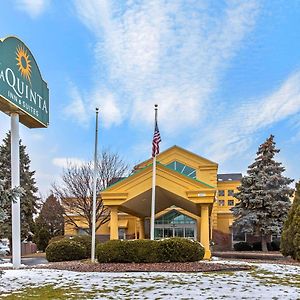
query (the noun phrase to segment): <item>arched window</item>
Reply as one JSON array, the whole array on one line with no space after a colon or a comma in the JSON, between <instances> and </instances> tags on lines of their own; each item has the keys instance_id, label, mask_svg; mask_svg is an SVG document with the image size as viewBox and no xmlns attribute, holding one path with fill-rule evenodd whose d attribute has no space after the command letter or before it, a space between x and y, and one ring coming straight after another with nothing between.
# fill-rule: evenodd
<instances>
[{"instance_id":1,"label":"arched window","mask_svg":"<svg viewBox=\"0 0 300 300\"><path fill-rule=\"evenodd\" d=\"M196 222L194 219L179 212L175 210L173 210L169 212L160 217L155 220L155 224L195 224Z\"/></svg>"},{"instance_id":2,"label":"arched window","mask_svg":"<svg viewBox=\"0 0 300 300\"><path fill-rule=\"evenodd\" d=\"M195 169L185 165L179 162L175 161L167 165L166 166L182 174L192 178L195 179L196 179L196 171Z\"/></svg>"}]
</instances>

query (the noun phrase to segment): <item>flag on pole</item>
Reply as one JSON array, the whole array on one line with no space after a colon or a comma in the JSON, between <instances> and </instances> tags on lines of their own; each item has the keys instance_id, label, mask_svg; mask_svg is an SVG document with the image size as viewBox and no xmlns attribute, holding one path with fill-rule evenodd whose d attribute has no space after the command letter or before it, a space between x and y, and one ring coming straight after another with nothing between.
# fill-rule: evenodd
<instances>
[{"instance_id":1,"label":"flag on pole","mask_svg":"<svg viewBox=\"0 0 300 300\"><path fill-rule=\"evenodd\" d=\"M159 144L161 141L160 133L158 127L157 123L157 119L155 119L155 126L153 138L152 145L152 157L154 157L159 154Z\"/></svg>"}]
</instances>

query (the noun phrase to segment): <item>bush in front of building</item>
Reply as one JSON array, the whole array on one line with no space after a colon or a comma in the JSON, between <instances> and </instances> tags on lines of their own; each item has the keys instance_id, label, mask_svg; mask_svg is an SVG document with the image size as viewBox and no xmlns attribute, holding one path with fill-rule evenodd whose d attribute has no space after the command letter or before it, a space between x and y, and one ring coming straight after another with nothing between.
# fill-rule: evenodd
<instances>
[{"instance_id":1,"label":"bush in front of building","mask_svg":"<svg viewBox=\"0 0 300 300\"><path fill-rule=\"evenodd\" d=\"M99 263L125 263L134 262L138 263L147 262L157 262L157 246L158 242L149 240L112 240L98 245L96 251L97 259Z\"/></svg>"},{"instance_id":2,"label":"bush in front of building","mask_svg":"<svg viewBox=\"0 0 300 300\"><path fill-rule=\"evenodd\" d=\"M59 241L66 238L66 236L60 235L58 236L53 237L49 240L48 245L49 245L54 242Z\"/></svg>"},{"instance_id":3,"label":"bush in front of building","mask_svg":"<svg viewBox=\"0 0 300 300\"><path fill-rule=\"evenodd\" d=\"M65 261L80 260L86 258L86 250L85 246L80 243L70 239L62 239L62 240L54 242L53 242L47 246L46 251L46 259L50 262L58 262Z\"/></svg>"},{"instance_id":4,"label":"bush in front of building","mask_svg":"<svg viewBox=\"0 0 300 300\"><path fill-rule=\"evenodd\" d=\"M198 261L203 259L204 255L204 247L198 242L187 239L181 238L171 238L169 239L165 239L158 242L157 250L158 258L159 262L185 262Z\"/></svg>"},{"instance_id":5,"label":"bush in front of building","mask_svg":"<svg viewBox=\"0 0 300 300\"><path fill-rule=\"evenodd\" d=\"M87 235L80 235L72 237L70 239L75 241L84 246L86 251L85 252L85 257L83 258L89 258L91 255L91 245L92 241L91 240L91 236Z\"/></svg>"},{"instance_id":6,"label":"bush in front of building","mask_svg":"<svg viewBox=\"0 0 300 300\"><path fill-rule=\"evenodd\" d=\"M91 254L91 236L87 235L79 235L71 237L65 236L60 236L54 237L49 241L49 245L55 242L63 240L72 240L82 245L85 249L85 257L83 258L89 258Z\"/></svg>"},{"instance_id":7,"label":"bush in front of building","mask_svg":"<svg viewBox=\"0 0 300 300\"><path fill-rule=\"evenodd\" d=\"M234 250L237 251L262 251L262 247L261 242L256 242L251 244L247 242L241 242L234 244ZM278 240L277 240L267 243L267 247L268 251L279 251L280 249L280 241Z\"/></svg>"},{"instance_id":8,"label":"bush in front of building","mask_svg":"<svg viewBox=\"0 0 300 300\"><path fill-rule=\"evenodd\" d=\"M253 249L252 245L247 242L237 242L239 243L235 243L234 246L234 250L237 251L252 251Z\"/></svg>"},{"instance_id":9,"label":"bush in front of building","mask_svg":"<svg viewBox=\"0 0 300 300\"><path fill-rule=\"evenodd\" d=\"M114 240L106 242L97 246L96 254L99 263L129 263L133 262L138 263L147 263L170 262L180 262L197 261L203 259L204 253L204 248L200 243L181 238L172 238L158 241L146 240Z\"/></svg>"},{"instance_id":10,"label":"bush in front of building","mask_svg":"<svg viewBox=\"0 0 300 300\"><path fill-rule=\"evenodd\" d=\"M280 251L280 240L275 240L271 242L271 251Z\"/></svg>"}]
</instances>

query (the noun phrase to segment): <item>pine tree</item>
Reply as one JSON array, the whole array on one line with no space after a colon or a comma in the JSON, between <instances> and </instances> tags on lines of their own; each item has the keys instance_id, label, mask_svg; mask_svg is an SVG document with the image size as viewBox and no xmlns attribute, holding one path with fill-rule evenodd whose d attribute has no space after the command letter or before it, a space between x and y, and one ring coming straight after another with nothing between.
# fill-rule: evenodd
<instances>
[{"instance_id":1,"label":"pine tree","mask_svg":"<svg viewBox=\"0 0 300 300\"><path fill-rule=\"evenodd\" d=\"M5 185L3 180L0 180L0 223L5 221L8 217L7 212L5 208L6 208L9 202L9 204L13 201L15 201L16 197L20 197L22 195L23 191L20 187L16 187L12 189L5 189L4 186Z\"/></svg>"},{"instance_id":2,"label":"pine tree","mask_svg":"<svg viewBox=\"0 0 300 300\"><path fill-rule=\"evenodd\" d=\"M293 180L283 176L282 174L285 170L281 163L277 162L273 159L276 153L281 151L275 148L274 136L272 134L259 148L255 162L248 167L247 175L242 178L241 185L238 189L239 191L235 196L240 202L232 209L233 214L236 218L233 225L240 229L241 232L253 234L261 236L262 250L267 252L267 245L266 241L268 236L273 235L280 235L290 207L290 197L294 191L288 186Z\"/></svg>"},{"instance_id":3,"label":"pine tree","mask_svg":"<svg viewBox=\"0 0 300 300\"><path fill-rule=\"evenodd\" d=\"M20 139L20 186L23 190L23 194L20 198L21 208L21 234L22 240L28 236L29 231L33 231L34 227L33 215L36 213L38 197L36 195L37 191L38 191L34 177L35 171L30 171L30 160L28 155L26 152L26 147L22 144ZM3 180L5 189L9 189L11 186L11 156L10 137L10 133L8 133L4 140L2 145L0 145L0 180ZM9 202L4 206L7 216L8 216L6 222L0 224L0 236L5 237L11 239L11 203Z\"/></svg>"},{"instance_id":4,"label":"pine tree","mask_svg":"<svg viewBox=\"0 0 300 300\"><path fill-rule=\"evenodd\" d=\"M296 185L295 197L291 208L289 212L288 217L284 224L281 240L281 251L284 256L290 256L296 260L300 261L300 180Z\"/></svg>"}]
</instances>

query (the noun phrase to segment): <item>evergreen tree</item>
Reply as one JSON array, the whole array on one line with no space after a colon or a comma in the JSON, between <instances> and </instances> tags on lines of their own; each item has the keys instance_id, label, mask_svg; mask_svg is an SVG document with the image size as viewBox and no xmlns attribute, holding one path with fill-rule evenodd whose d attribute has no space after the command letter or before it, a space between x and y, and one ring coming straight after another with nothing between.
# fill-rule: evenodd
<instances>
[{"instance_id":1,"label":"evergreen tree","mask_svg":"<svg viewBox=\"0 0 300 300\"><path fill-rule=\"evenodd\" d=\"M52 237L64 234L64 219L63 215L64 211L63 208L57 199L51 194L46 200L42 207L41 211L39 215L35 221L35 240L37 244L38 250L44 251L49 241Z\"/></svg>"},{"instance_id":2,"label":"evergreen tree","mask_svg":"<svg viewBox=\"0 0 300 300\"><path fill-rule=\"evenodd\" d=\"M276 153L281 151L275 148L274 136L272 134L259 148L255 162L248 167L247 175L242 178L241 185L238 189L240 191L234 195L240 202L232 209L233 214L236 218L233 225L240 229L241 232L253 234L261 236L262 250L267 252L267 245L266 240L269 235L280 235L282 228L290 207L290 197L294 191L288 186L293 180L283 176L282 174L285 170L281 163L277 162L273 159Z\"/></svg>"},{"instance_id":3,"label":"evergreen tree","mask_svg":"<svg viewBox=\"0 0 300 300\"><path fill-rule=\"evenodd\" d=\"M291 208L289 212L287 220L285 221L281 239L281 251L284 256L290 256L296 260L300 261L300 180L296 185L295 197Z\"/></svg>"},{"instance_id":4,"label":"evergreen tree","mask_svg":"<svg viewBox=\"0 0 300 300\"><path fill-rule=\"evenodd\" d=\"M11 189L5 189L4 186L4 181L2 180L0 180L0 223L5 221L6 220L8 216L5 208L6 208L9 202L9 204L13 201L15 201L16 197L20 197L22 195L23 191L20 187L18 187Z\"/></svg>"},{"instance_id":5,"label":"evergreen tree","mask_svg":"<svg viewBox=\"0 0 300 300\"><path fill-rule=\"evenodd\" d=\"M34 177L35 171L30 171L30 160L28 155L26 152L26 147L22 144L20 139L20 186L23 190L23 194L20 198L21 208L21 234L22 240L28 236L29 231L33 231L34 227L33 215L36 213L38 197L36 195L37 191L38 191ZM11 154L10 133L8 133L4 140L2 145L0 145L0 180L3 180L5 190L11 188ZM7 215L7 219L5 223L0 224L0 236L8 238L11 240L11 203L7 202L4 207Z\"/></svg>"}]
</instances>

